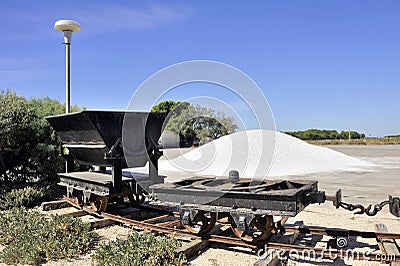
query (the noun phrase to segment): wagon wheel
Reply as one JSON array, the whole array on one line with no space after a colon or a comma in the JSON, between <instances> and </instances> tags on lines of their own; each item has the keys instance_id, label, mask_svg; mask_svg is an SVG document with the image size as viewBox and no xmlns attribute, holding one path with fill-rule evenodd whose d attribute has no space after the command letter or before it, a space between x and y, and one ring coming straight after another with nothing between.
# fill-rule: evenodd
<instances>
[{"instance_id":1,"label":"wagon wheel","mask_svg":"<svg viewBox=\"0 0 400 266\"><path fill-rule=\"evenodd\" d=\"M136 206L140 205L145 202L146 196L142 194L138 194L134 193L130 195L128 195L129 200L131 204L131 205Z\"/></svg>"},{"instance_id":2,"label":"wagon wheel","mask_svg":"<svg viewBox=\"0 0 400 266\"><path fill-rule=\"evenodd\" d=\"M71 197L64 196L64 198L66 198L71 201L75 204L78 205L82 205L83 203L83 195L82 191L80 191L74 190L72 193Z\"/></svg>"},{"instance_id":3,"label":"wagon wheel","mask_svg":"<svg viewBox=\"0 0 400 266\"><path fill-rule=\"evenodd\" d=\"M193 219L193 222L190 224L182 224L188 231L194 234L204 234L210 232L214 227L217 219L217 215L215 212L211 212L207 218L206 213L207 212L202 211L198 211L198 212Z\"/></svg>"},{"instance_id":4,"label":"wagon wheel","mask_svg":"<svg viewBox=\"0 0 400 266\"><path fill-rule=\"evenodd\" d=\"M138 194L136 198L137 198L137 200L139 203L140 204L144 203L146 199L146 196L145 195L141 193L142 194Z\"/></svg>"},{"instance_id":5,"label":"wagon wheel","mask_svg":"<svg viewBox=\"0 0 400 266\"><path fill-rule=\"evenodd\" d=\"M128 198L131 205L133 206L138 205L136 203L136 199L134 194L130 194L129 196L128 194Z\"/></svg>"},{"instance_id":6,"label":"wagon wheel","mask_svg":"<svg viewBox=\"0 0 400 266\"><path fill-rule=\"evenodd\" d=\"M119 196L115 198L114 201L118 204L123 204L125 200L125 197L123 196Z\"/></svg>"},{"instance_id":7,"label":"wagon wheel","mask_svg":"<svg viewBox=\"0 0 400 266\"><path fill-rule=\"evenodd\" d=\"M273 220L272 216L265 215L261 216L262 215L256 215L251 222L249 228L243 231L238 229L236 224L231 216L229 216L230 224L231 224L231 228L234 234L244 241L249 242L259 242L268 239L273 232L274 227Z\"/></svg>"},{"instance_id":8,"label":"wagon wheel","mask_svg":"<svg viewBox=\"0 0 400 266\"><path fill-rule=\"evenodd\" d=\"M93 210L97 212L102 212L106 210L108 205L108 197L104 196L99 196L97 197L96 197L95 201L91 201L90 203L92 207Z\"/></svg>"},{"instance_id":9,"label":"wagon wheel","mask_svg":"<svg viewBox=\"0 0 400 266\"><path fill-rule=\"evenodd\" d=\"M275 233L280 232L282 234L286 233L285 232L284 224L285 224L289 217L283 216L280 221L274 222L274 228L273 232Z\"/></svg>"}]
</instances>

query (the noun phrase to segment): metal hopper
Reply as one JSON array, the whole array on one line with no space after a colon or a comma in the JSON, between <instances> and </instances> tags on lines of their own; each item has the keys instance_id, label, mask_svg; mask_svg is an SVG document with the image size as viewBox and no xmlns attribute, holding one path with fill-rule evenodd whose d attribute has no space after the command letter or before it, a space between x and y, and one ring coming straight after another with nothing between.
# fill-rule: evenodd
<instances>
[{"instance_id":1,"label":"metal hopper","mask_svg":"<svg viewBox=\"0 0 400 266\"><path fill-rule=\"evenodd\" d=\"M90 111L86 110L80 112L47 117L46 118L49 122L63 142L63 144L80 164L89 165L108 166L112 166L111 160L106 160L104 154L109 152L118 140L122 140L124 119L128 124L125 128L124 134L133 139L128 144L127 157L135 158L136 161L123 159L123 167L127 167L127 160L130 167L135 167L144 166L149 158L146 152L149 145L156 145L161 135L161 128L166 115L158 113L132 112L110 111Z\"/></svg>"},{"instance_id":2,"label":"metal hopper","mask_svg":"<svg viewBox=\"0 0 400 266\"><path fill-rule=\"evenodd\" d=\"M112 166L112 175L102 172L82 172L60 173L61 180L60 184L66 186L68 190L68 194L72 194L74 190L80 190L89 197L89 194L108 196L113 193L119 193L132 190L132 178L122 177L122 168L145 166L149 161L149 176L146 183L142 175L141 180L148 185L162 182L158 175L157 162L162 153L158 149L158 141L161 135L165 114L157 113L118 111L98 111L86 110L79 112L47 117L46 118L61 139L64 147L68 149L69 153L81 164L99 166L103 169L108 166ZM121 144L124 139L124 146Z\"/></svg>"}]
</instances>

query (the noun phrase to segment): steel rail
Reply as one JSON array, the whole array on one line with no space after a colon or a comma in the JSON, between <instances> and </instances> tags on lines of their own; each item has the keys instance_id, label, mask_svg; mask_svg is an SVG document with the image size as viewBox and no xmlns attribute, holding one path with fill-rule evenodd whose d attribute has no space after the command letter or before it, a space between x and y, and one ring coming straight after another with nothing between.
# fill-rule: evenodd
<instances>
[{"instance_id":1,"label":"steel rail","mask_svg":"<svg viewBox=\"0 0 400 266\"><path fill-rule=\"evenodd\" d=\"M298 227L291 225L285 224L283 226L286 231L291 232L309 234L321 235L334 236L332 237L342 236L346 237L351 236L359 236L365 238L390 239L400 239L400 233L377 232L367 231L362 231L346 229L333 228L329 228L314 226L310 226Z\"/></svg>"},{"instance_id":2,"label":"steel rail","mask_svg":"<svg viewBox=\"0 0 400 266\"><path fill-rule=\"evenodd\" d=\"M186 237L194 239L200 239L209 240L209 241L239 246L252 248L256 248L260 246L244 242L242 240L230 237L221 236L217 235L206 235L198 236L184 230L148 223L141 221L134 220L124 217L104 212L100 214L94 211L90 208L85 206L80 206L68 199L64 199L71 205L99 218L105 218L110 219L123 224L133 226L137 228L168 234L176 235L182 237Z\"/></svg>"}]
</instances>

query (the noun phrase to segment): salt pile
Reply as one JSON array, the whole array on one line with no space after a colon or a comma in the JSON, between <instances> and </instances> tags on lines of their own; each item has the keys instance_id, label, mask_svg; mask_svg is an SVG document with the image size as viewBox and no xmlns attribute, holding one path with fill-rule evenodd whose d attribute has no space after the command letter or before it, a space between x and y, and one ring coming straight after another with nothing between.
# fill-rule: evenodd
<instances>
[{"instance_id":1,"label":"salt pile","mask_svg":"<svg viewBox=\"0 0 400 266\"><path fill-rule=\"evenodd\" d=\"M159 161L159 168L161 173L182 172L193 174L220 176L227 176L230 170L235 169L239 171L241 177L254 177L300 175L322 172L341 171L362 171L372 167L373 165L364 161L324 147L312 145L306 142L283 133L264 130L249 130L222 137L178 157L172 159Z\"/></svg>"}]
</instances>

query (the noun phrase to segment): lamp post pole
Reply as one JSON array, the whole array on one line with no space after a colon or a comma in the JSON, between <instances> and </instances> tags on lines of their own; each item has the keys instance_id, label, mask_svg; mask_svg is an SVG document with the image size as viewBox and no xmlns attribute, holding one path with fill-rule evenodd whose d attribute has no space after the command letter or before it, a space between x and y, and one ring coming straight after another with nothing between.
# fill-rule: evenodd
<instances>
[{"instance_id":1,"label":"lamp post pole","mask_svg":"<svg viewBox=\"0 0 400 266\"><path fill-rule=\"evenodd\" d=\"M70 43L67 43L65 44L66 48L66 112L67 114L70 113L71 104L70 103Z\"/></svg>"},{"instance_id":2,"label":"lamp post pole","mask_svg":"<svg viewBox=\"0 0 400 266\"><path fill-rule=\"evenodd\" d=\"M64 33L64 43L66 47L66 113L70 113L70 47L72 39L72 33L81 31L81 28L79 23L75 21L69 20L59 20L55 23L54 27L55 29Z\"/></svg>"},{"instance_id":3,"label":"lamp post pole","mask_svg":"<svg viewBox=\"0 0 400 266\"><path fill-rule=\"evenodd\" d=\"M70 113L71 104L70 101L70 48L72 37L72 33L82 31L79 23L75 21L69 20L59 20L54 24L54 29L55 29L64 33L64 43L66 47L66 96L65 111L67 114ZM73 171L73 167L74 163L72 157L68 154L66 161L66 173Z\"/></svg>"}]
</instances>

